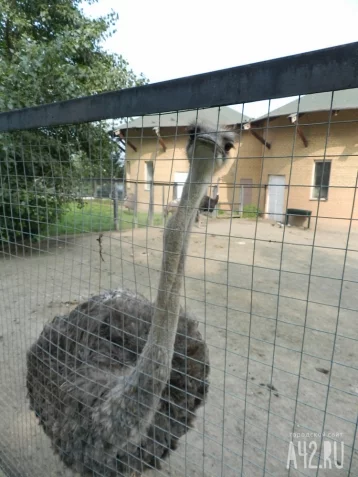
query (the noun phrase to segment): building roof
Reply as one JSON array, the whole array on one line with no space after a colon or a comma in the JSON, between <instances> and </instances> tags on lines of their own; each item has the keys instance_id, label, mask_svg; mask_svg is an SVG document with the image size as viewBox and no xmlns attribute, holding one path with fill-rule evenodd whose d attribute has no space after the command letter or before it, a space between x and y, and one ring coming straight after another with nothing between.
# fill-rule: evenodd
<instances>
[{"instance_id":1,"label":"building roof","mask_svg":"<svg viewBox=\"0 0 358 477\"><path fill-rule=\"evenodd\" d=\"M151 128L159 126L162 128L165 127L169 127L186 126L197 119L203 121L215 124L219 121L222 124L229 125L240 124L249 121L249 118L234 109L229 107L213 108L168 113L164 113L139 117L128 123L120 126L121 130L136 128Z\"/></svg>"},{"instance_id":2,"label":"building roof","mask_svg":"<svg viewBox=\"0 0 358 477\"><path fill-rule=\"evenodd\" d=\"M343 90L334 92L332 104L332 92L319 93L302 96L300 101L297 99L260 117L255 119L254 121L259 121L268 117L272 118L280 116L287 116L296 113L305 113L323 111L328 111L332 108L334 110L358 109L358 88L352 88L354 89Z\"/></svg>"}]
</instances>

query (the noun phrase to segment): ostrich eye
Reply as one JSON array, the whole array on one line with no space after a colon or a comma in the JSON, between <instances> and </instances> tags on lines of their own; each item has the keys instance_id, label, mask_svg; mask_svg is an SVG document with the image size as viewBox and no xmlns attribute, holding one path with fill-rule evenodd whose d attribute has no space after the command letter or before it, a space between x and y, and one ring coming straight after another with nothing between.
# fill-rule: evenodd
<instances>
[{"instance_id":1,"label":"ostrich eye","mask_svg":"<svg viewBox=\"0 0 358 477\"><path fill-rule=\"evenodd\" d=\"M224 147L225 152L228 152L234 147L232 143L226 143Z\"/></svg>"},{"instance_id":2,"label":"ostrich eye","mask_svg":"<svg viewBox=\"0 0 358 477\"><path fill-rule=\"evenodd\" d=\"M198 134L202 131L201 130L199 126L192 126L188 128L188 133L192 141L193 140L194 140L196 134Z\"/></svg>"}]
</instances>

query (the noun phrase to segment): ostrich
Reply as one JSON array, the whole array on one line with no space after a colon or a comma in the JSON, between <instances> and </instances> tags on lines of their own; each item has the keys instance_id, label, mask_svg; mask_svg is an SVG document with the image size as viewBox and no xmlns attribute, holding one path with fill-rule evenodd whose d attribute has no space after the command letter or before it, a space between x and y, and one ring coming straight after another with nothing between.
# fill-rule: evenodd
<instances>
[{"instance_id":1,"label":"ostrich","mask_svg":"<svg viewBox=\"0 0 358 477\"><path fill-rule=\"evenodd\" d=\"M200 212L204 212L211 213L213 212L219 200L219 195L217 195L215 199L212 198L206 195L205 195L202 200L201 199L200 205L195 218L195 222L199 224L200 218Z\"/></svg>"},{"instance_id":2,"label":"ostrich","mask_svg":"<svg viewBox=\"0 0 358 477\"><path fill-rule=\"evenodd\" d=\"M189 138L186 150L190 165L190 170L177 211L168 221L164 231L162 264L156 301L152 303L142 296L128 290L114 290L93 297L64 316L57 316L45 326L40 336L27 353L27 385L30 407L36 414L55 451L69 468L83 476L99 475L109 477L139 475L148 468L160 468L160 463L177 445L179 439L192 427L196 410L204 402L208 389L209 360L207 347L200 334L197 322L180 307L180 294L190 233L198 206L212 176L223 164L233 146L233 132L216 132L203 125L193 125L188 128Z\"/></svg>"},{"instance_id":3,"label":"ostrich","mask_svg":"<svg viewBox=\"0 0 358 477\"><path fill-rule=\"evenodd\" d=\"M170 213L174 213L177 209L180 203L180 199L174 199L167 204L164 210L164 215L166 218L169 214Z\"/></svg>"},{"instance_id":4,"label":"ostrich","mask_svg":"<svg viewBox=\"0 0 358 477\"><path fill-rule=\"evenodd\" d=\"M124 199L123 206L124 207L128 209L128 211L130 210L134 211L135 205L135 197L134 193L130 193L126 195Z\"/></svg>"},{"instance_id":5,"label":"ostrich","mask_svg":"<svg viewBox=\"0 0 358 477\"><path fill-rule=\"evenodd\" d=\"M206 195L201 200L195 219L195 222L198 223L200 218L200 212L205 212L212 213L215 208L217 204L219 199L219 195L214 199ZM179 205L181 199L177 199L170 201L167 205L164 210L164 216L167 217L170 213L174 213Z\"/></svg>"}]
</instances>

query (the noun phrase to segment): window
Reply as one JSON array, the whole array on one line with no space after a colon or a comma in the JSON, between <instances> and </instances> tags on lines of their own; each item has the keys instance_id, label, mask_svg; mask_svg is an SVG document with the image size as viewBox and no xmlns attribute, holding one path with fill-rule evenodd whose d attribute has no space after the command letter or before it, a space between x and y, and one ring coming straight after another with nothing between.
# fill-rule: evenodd
<instances>
[{"instance_id":1,"label":"window","mask_svg":"<svg viewBox=\"0 0 358 477\"><path fill-rule=\"evenodd\" d=\"M154 172L153 165L153 161L147 161L149 162L145 162L145 190L150 190L153 180Z\"/></svg>"},{"instance_id":2,"label":"window","mask_svg":"<svg viewBox=\"0 0 358 477\"><path fill-rule=\"evenodd\" d=\"M312 195L312 199L322 199L326 200L328 197L328 191L330 178L331 166L331 161L316 161L314 167L314 181Z\"/></svg>"},{"instance_id":3,"label":"window","mask_svg":"<svg viewBox=\"0 0 358 477\"><path fill-rule=\"evenodd\" d=\"M188 172L175 172L174 177L174 191L173 189L174 195L174 200L179 199L181 198L185 182L186 182L188 176Z\"/></svg>"}]
</instances>

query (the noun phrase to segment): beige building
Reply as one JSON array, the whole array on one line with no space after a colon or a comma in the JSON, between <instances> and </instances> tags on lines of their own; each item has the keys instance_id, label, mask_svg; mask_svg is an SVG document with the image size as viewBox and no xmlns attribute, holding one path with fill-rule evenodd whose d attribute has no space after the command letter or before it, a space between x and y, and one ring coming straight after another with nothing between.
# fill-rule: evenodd
<instances>
[{"instance_id":1,"label":"beige building","mask_svg":"<svg viewBox=\"0 0 358 477\"><path fill-rule=\"evenodd\" d=\"M335 92L331 109L331 92L305 96L271 112L269 118L265 116L252 121L230 108L213 108L199 111L199 119L229 125L238 131L238 141L224 170L220 170L220 177L212 177L212 183L207 192L210 196L220 195L219 208L241 212L245 206L257 206L264 217L283 223L288 207L311 212L312 216L311 227L317 214L321 220L327 219L352 218L358 219L358 192L355 199L356 205L353 211L358 162L358 89ZM151 182L153 181L154 210L159 213L169 201L179 197L188 172L188 164L185 153L187 138L185 127L196 118L197 112L183 112L139 118L129 123L128 128L121 128L121 132L127 141L126 154L126 165L127 193L137 193L138 210L148 210ZM297 217L293 221L298 224L306 219Z\"/></svg>"},{"instance_id":2,"label":"beige building","mask_svg":"<svg viewBox=\"0 0 358 477\"><path fill-rule=\"evenodd\" d=\"M248 119L232 108L222 107L202 110L147 116L134 120L120 130L122 136L126 141L126 179L127 193L137 195L138 210L148 210L150 198L151 181L153 184L153 190L154 212L161 212L166 204L174 199L180 198L183 186L188 174L189 165L186 155L185 148L188 140L186 128L191 121L200 120L206 121L214 125L219 123L240 129L242 121L246 122ZM235 186L237 171L235 158L238 151L238 144L225 168L220 171L220 176L214 176L211 183L208 187L208 194L214 196L218 193L220 197L220 207L234 209L239 207L239 191ZM246 163L247 177L258 179L255 175L255 159L253 163ZM261 146L255 144L258 155Z\"/></svg>"},{"instance_id":3,"label":"beige building","mask_svg":"<svg viewBox=\"0 0 358 477\"><path fill-rule=\"evenodd\" d=\"M312 213L313 220L317 216L322 220L358 218L358 200L356 192L356 184L358 168L358 89L335 92L332 100L332 93L323 93L305 96L271 112L269 118L265 116L253 122L250 126L267 141L267 146L262 145L261 174L261 182L265 187L259 200L260 210L265 213L265 217L280 221L284 221L287 208L307 210ZM305 219L297 217L294 221L301 222Z\"/></svg>"}]
</instances>

